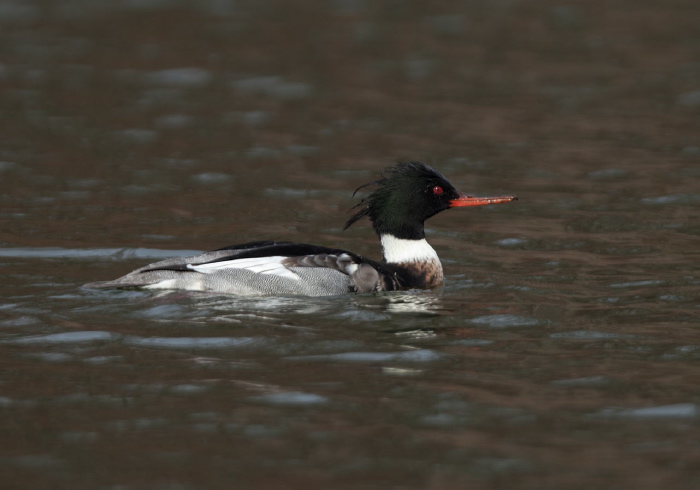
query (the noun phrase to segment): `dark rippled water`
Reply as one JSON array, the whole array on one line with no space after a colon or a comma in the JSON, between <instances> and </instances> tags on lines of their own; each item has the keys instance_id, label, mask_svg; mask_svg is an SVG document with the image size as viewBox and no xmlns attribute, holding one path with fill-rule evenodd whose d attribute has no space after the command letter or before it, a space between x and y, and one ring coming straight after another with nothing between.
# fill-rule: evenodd
<instances>
[{"instance_id":1,"label":"dark rippled water","mask_svg":"<svg viewBox=\"0 0 700 490\"><path fill-rule=\"evenodd\" d=\"M573 488L696 489L700 483L700 268L700 84L698 8L693 2L473 3L466 6L402 3L383 6L351 1L293 5L271 2L105 2L48 4L4 1L0 3L0 271L0 474L7 489L394 488ZM473 210L451 210L428 221L428 238L443 260L447 283L439 290L322 298L242 298L178 292L99 291L80 288L86 282L110 279L151 261L251 240L282 239L342 247L378 259L380 249L367 224L341 232L355 189L397 159L425 159L464 191L483 195L518 194L519 202Z\"/></svg>"}]
</instances>

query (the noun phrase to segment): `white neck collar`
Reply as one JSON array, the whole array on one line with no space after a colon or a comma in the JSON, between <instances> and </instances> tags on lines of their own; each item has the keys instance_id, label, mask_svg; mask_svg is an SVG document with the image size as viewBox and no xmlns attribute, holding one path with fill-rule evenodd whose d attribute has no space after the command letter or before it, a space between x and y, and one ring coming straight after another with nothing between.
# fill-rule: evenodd
<instances>
[{"instance_id":1,"label":"white neck collar","mask_svg":"<svg viewBox=\"0 0 700 490\"><path fill-rule=\"evenodd\" d=\"M433 260L439 263L439 259L437 254L424 238L419 240L409 239L401 239L389 234L381 234L380 239L383 250L384 259L389 263L395 263L418 262Z\"/></svg>"}]
</instances>

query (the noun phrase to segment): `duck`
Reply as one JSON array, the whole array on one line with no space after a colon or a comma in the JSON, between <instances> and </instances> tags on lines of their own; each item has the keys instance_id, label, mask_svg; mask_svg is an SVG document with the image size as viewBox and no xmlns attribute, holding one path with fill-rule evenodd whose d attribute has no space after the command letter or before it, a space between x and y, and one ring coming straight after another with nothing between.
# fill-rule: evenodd
<instances>
[{"instance_id":1,"label":"duck","mask_svg":"<svg viewBox=\"0 0 700 490\"><path fill-rule=\"evenodd\" d=\"M408 161L386 168L378 179L358 187L353 194L371 189L352 209L354 213L345 224L343 231L363 218L368 218L381 244L383 258L379 262L343 249L286 241L257 241L229 246L192 256L168 259L146 265L114 280L85 284L91 288L133 288L149 290L183 290L247 296L331 296L355 293L435 288L443 284L444 276L441 260L425 238L424 221L439 213L452 208L479 206L517 201L517 196L479 197L459 192L444 176L427 164L416 161Z\"/></svg>"}]
</instances>

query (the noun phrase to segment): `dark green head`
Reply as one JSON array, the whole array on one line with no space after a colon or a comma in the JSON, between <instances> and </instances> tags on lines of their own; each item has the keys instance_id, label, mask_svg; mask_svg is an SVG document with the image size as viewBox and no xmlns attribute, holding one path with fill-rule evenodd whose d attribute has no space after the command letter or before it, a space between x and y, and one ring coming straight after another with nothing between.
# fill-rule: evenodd
<instances>
[{"instance_id":1,"label":"dark green head","mask_svg":"<svg viewBox=\"0 0 700 490\"><path fill-rule=\"evenodd\" d=\"M442 211L452 207L473 206L506 202L518 199L514 196L487 198L479 198L463 194L456 190L444 176L426 164L419 162L402 162L386 169L378 180L371 182L360 187L355 192L370 186L377 187L354 207L361 208L347 221L344 230L366 215L370 219L377 234L390 234L398 238L409 239L424 239L424 221Z\"/></svg>"}]
</instances>

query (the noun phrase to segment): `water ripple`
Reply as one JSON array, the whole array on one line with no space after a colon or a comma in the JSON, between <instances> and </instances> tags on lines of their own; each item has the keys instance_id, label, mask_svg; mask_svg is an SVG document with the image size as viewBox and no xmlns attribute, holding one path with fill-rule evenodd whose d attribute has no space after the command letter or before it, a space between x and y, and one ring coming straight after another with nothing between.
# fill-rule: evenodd
<instances>
[{"instance_id":1,"label":"water ripple","mask_svg":"<svg viewBox=\"0 0 700 490\"><path fill-rule=\"evenodd\" d=\"M497 314L495 315L487 315L474 318L469 320L472 323L479 325L487 326L493 328L531 327L539 324L539 321L533 318L529 318L524 316L508 314Z\"/></svg>"},{"instance_id":2,"label":"water ripple","mask_svg":"<svg viewBox=\"0 0 700 490\"><path fill-rule=\"evenodd\" d=\"M328 402L328 398L323 396L310 393L289 391L291 392L274 393L253 397L250 399L257 401L275 405L302 406L323 404Z\"/></svg>"},{"instance_id":3,"label":"water ripple","mask_svg":"<svg viewBox=\"0 0 700 490\"><path fill-rule=\"evenodd\" d=\"M239 347L250 346L254 344L262 342L262 338L248 337L207 337L203 338L191 337L175 337L171 338L165 337L156 337L146 338L134 336L129 336L124 339L124 344L142 347L171 348L180 349L198 349L221 348Z\"/></svg>"},{"instance_id":4,"label":"water ripple","mask_svg":"<svg viewBox=\"0 0 700 490\"><path fill-rule=\"evenodd\" d=\"M384 352L348 352L332 354L301 356L293 356L286 358L292 360L298 360L356 362L362 363L369 362L430 362L442 359L446 356L436 351L427 349L418 349L413 351L392 353Z\"/></svg>"},{"instance_id":5,"label":"water ripple","mask_svg":"<svg viewBox=\"0 0 700 490\"><path fill-rule=\"evenodd\" d=\"M201 253L201 251L189 250L170 250L139 248L112 248L76 249L56 247L27 247L25 248L0 248L0 257L33 258L38 258L53 259L57 258L80 259L88 259L107 258L113 260L150 259L164 259L172 257L194 255Z\"/></svg>"},{"instance_id":6,"label":"water ripple","mask_svg":"<svg viewBox=\"0 0 700 490\"><path fill-rule=\"evenodd\" d=\"M644 419L649 418L695 418L700 416L700 409L696 404L690 403L671 404L673 405L654 406L628 409L614 408L607 408L598 412L597 415L605 417L626 418Z\"/></svg>"},{"instance_id":7,"label":"water ripple","mask_svg":"<svg viewBox=\"0 0 700 490\"><path fill-rule=\"evenodd\" d=\"M2 341L2 343L13 344L70 344L113 341L117 339L118 335L110 332L102 331L79 331L75 332L68 332L55 334L30 336L11 339Z\"/></svg>"}]
</instances>

